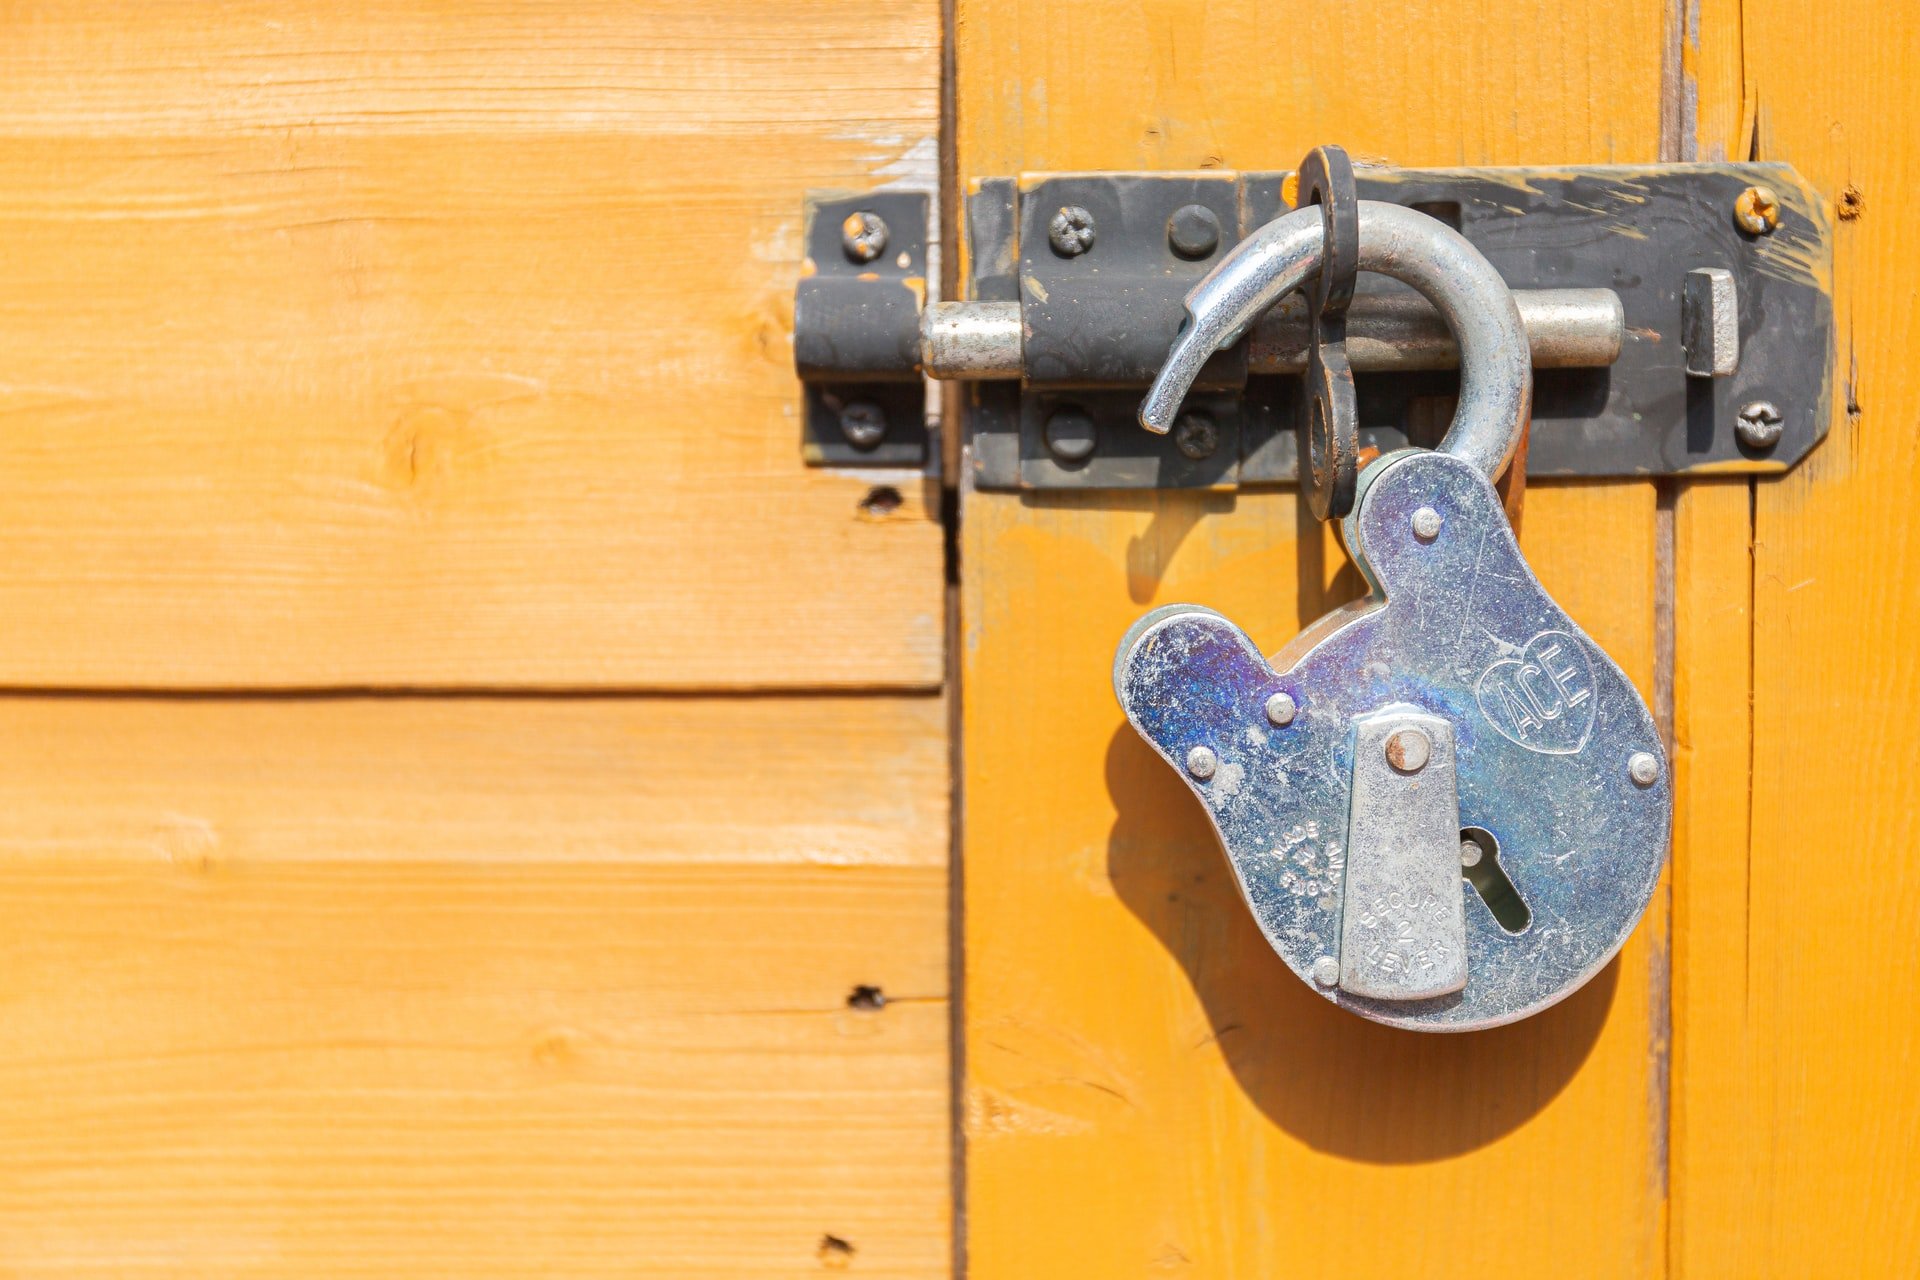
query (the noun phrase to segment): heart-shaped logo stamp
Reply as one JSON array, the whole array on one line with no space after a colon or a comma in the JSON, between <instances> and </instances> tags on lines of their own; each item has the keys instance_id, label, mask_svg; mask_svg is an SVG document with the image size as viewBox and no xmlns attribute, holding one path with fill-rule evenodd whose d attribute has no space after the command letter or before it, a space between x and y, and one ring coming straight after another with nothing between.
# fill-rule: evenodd
<instances>
[{"instance_id":1,"label":"heart-shaped logo stamp","mask_svg":"<svg viewBox=\"0 0 1920 1280\"><path fill-rule=\"evenodd\" d=\"M1523 748L1544 754L1567 755L1578 753L1586 743L1593 727L1597 695L1591 663L1584 643L1568 633L1548 629L1528 641L1519 657L1502 659L1490 665L1479 677L1474 691L1483 716L1502 735Z\"/></svg>"}]
</instances>

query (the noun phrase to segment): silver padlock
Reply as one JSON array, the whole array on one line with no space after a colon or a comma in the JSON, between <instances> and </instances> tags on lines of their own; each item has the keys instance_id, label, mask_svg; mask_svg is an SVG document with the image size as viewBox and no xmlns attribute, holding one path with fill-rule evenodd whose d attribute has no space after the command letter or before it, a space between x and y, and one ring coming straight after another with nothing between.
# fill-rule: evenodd
<instances>
[{"instance_id":1,"label":"silver padlock","mask_svg":"<svg viewBox=\"0 0 1920 1280\"><path fill-rule=\"evenodd\" d=\"M1156 608L1128 630L1115 659L1115 690L1130 722L1187 781L1210 815L1245 897L1268 941L1301 979L1332 1002L1378 1022L1436 1032L1491 1027L1536 1013L1581 987L1617 953L1646 909L1666 858L1671 818L1671 773L1649 708L1618 667L1546 593L1522 556L1493 484L1512 459L1531 405L1529 346L1504 281L1463 237L1439 221L1398 205L1359 202L1359 266L1412 284L1446 316L1461 346L1461 392L1454 420L1440 449L1395 451L1364 468L1342 533L1370 595L1321 618L1269 660L1245 633L1218 613L1192 604ZM1320 269L1323 219L1312 208L1282 216L1240 244L1186 299L1189 318L1141 412L1150 427L1169 422L1202 363Z\"/></svg>"}]
</instances>

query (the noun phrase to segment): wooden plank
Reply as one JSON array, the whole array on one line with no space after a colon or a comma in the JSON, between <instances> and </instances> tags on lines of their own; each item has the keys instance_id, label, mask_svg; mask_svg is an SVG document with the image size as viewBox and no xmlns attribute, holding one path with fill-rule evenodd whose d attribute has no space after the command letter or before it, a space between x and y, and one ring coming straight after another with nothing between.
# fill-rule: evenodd
<instances>
[{"instance_id":1,"label":"wooden plank","mask_svg":"<svg viewBox=\"0 0 1920 1280\"><path fill-rule=\"evenodd\" d=\"M1329 1008L1301 986L1270 951L1240 899L1201 810L1123 721L1108 688L1111 648L1129 621L1153 604L1188 598L1220 608L1273 648L1330 599L1314 580L1337 554L1315 531L1303 552L1290 495L1235 498L1166 497L1116 508L970 498L966 521L965 719L967 816L965 830L968 1248L973 1275L1124 1273L1180 1263L1200 1274L1385 1274L1418 1258L1421 1275L1476 1275L1551 1258L1556 1275L1646 1275L1660 1270L1664 1115L1657 1047L1664 1038L1664 921L1658 909L1617 963L1569 1002L1516 1027L1456 1038L1390 1032ZM1652 486L1533 487L1523 539L1551 589L1647 691L1652 675Z\"/></svg>"},{"instance_id":2,"label":"wooden plank","mask_svg":"<svg viewBox=\"0 0 1920 1280\"><path fill-rule=\"evenodd\" d=\"M1686 1276L1906 1275L1920 1243L1920 1205L1900 1191L1920 1175L1920 1026L1912 1015L1920 994L1910 939L1920 921L1920 876L1913 859L1920 764L1906 746L1904 710L1920 691L1913 655L1920 628L1920 526L1912 511L1920 460L1911 421L1920 375L1912 361L1917 316L1910 282L1920 258L1899 214L1920 159L1907 124L1920 106L1912 9L1900 3L1857 4L1839 24L1825 7L1791 0L1748 0L1735 22L1703 29L1703 42L1732 50L1744 72L1741 96L1757 103L1757 154L1793 164L1827 199L1836 218L1835 309L1840 334L1832 437L1791 475L1754 485L1751 820L1744 867L1725 870L1699 909L1720 925L1707 961L1690 981L1720 1008L1689 1029L1697 1115L1683 1165L1687 1250L1675 1259Z\"/></svg>"},{"instance_id":3,"label":"wooden plank","mask_svg":"<svg viewBox=\"0 0 1920 1280\"><path fill-rule=\"evenodd\" d=\"M949 1258L944 746L938 700L272 700L10 699L0 709L0 1269L22 1275L789 1275L843 1265L886 1276L944 1275ZM884 991L884 1008L850 1007L858 985Z\"/></svg>"},{"instance_id":4,"label":"wooden plank","mask_svg":"<svg viewBox=\"0 0 1920 1280\"><path fill-rule=\"evenodd\" d=\"M1753 1105L1754 1066L1769 1053L1750 1036L1748 954L1753 572L1751 534L1752 483L1744 479L1691 482L1676 497L1675 752L1676 813L1673 870L1671 1272L1678 1277L1727 1275L1729 1241L1742 1235L1746 1209L1765 1167L1764 1134L1742 1139Z\"/></svg>"},{"instance_id":5,"label":"wooden plank","mask_svg":"<svg viewBox=\"0 0 1920 1280\"><path fill-rule=\"evenodd\" d=\"M807 189L933 183L940 28L934 0L886 0L853 27L825 0L709 6L591 3L552 7L517 1L461 11L423 3L41 5L11 21L0 62L0 505L0 685L83 687L935 687L942 666L942 534L918 476L813 473L801 466L789 329ZM877 483L897 488L897 507L863 502Z\"/></svg>"},{"instance_id":6,"label":"wooden plank","mask_svg":"<svg viewBox=\"0 0 1920 1280\"><path fill-rule=\"evenodd\" d=\"M1658 1275L1664 1268L1666 916L1659 906L1614 966L1571 1001L1529 1022L1477 1036L1425 1037L1386 1031L1326 1007L1283 968L1246 913L1199 808L1123 722L1108 686L1112 651L1126 625L1155 604L1188 599L1221 609L1272 648L1359 587L1336 542L1284 493L1012 496L966 494L962 525L967 1252L973 1276L1126 1275ZM1108 5L1096 21L1053 22L1003 0L960 0L956 11L960 180L1037 168L1290 168L1311 144L1336 140L1363 157L1402 164L1639 162L1658 155L1662 12L1657 3L1479 5L1477 10L1201 3ZM1530 488L1522 539L1548 586L1649 694L1653 680L1655 499L1650 483Z\"/></svg>"}]
</instances>

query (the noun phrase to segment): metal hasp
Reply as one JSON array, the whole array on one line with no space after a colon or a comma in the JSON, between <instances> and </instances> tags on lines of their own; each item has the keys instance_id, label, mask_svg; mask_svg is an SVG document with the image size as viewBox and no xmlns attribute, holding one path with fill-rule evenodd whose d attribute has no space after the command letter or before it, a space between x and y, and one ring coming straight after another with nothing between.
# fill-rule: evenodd
<instances>
[{"instance_id":1,"label":"metal hasp","mask_svg":"<svg viewBox=\"0 0 1920 1280\"><path fill-rule=\"evenodd\" d=\"M1462 1031L1513 1021L1553 1004L1587 981L1619 950L1645 909L1664 863L1671 812L1671 777L1651 714L1625 675L1545 592L1521 555L1490 479L1474 464L1448 453L1411 450L1363 469L1354 511L1343 534L1370 586L1370 596L1315 623L1269 661L1247 634L1215 611L1187 604L1151 611L1124 636L1115 659L1114 688L1129 721L1184 779L1209 814L1245 898L1269 942L1299 977L1328 1000L1374 1020L1420 1030ZM1449 728L1455 812L1431 795L1396 853L1374 810L1390 797L1373 789L1394 726L1419 727L1428 740L1427 771L1447 754L1436 719ZM1426 985L1391 990L1387 965L1347 921L1375 915ZM1523 906L1522 924L1462 869L1461 838L1473 832L1492 856L1474 874L1497 867ZM1442 991L1446 944L1456 903L1464 932L1465 986ZM1441 826L1457 822L1447 841L1452 899L1436 890ZM1422 890L1388 889L1382 916L1378 888L1404 862ZM1203 778L1188 763L1202 747L1212 758Z\"/></svg>"},{"instance_id":2,"label":"metal hasp","mask_svg":"<svg viewBox=\"0 0 1920 1280\"><path fill-rule=\"evenodd\" d=\"M873 193L865 196L810 199L803 238L806 254L794 301L794 359L804 387L802 455L811 465L919 467L927 460L926 390L919 371L920 323L926 300L928 197L911 193Z\"/></svg>"},{"instance_id":3,"label":"metal hasp","mask_svg":"<svg viewBox=\"0 0 1920 1280\"><path fill-rule=\"evenodd\" d=\"M1690 164L1559 169L1357 169L1358 198L1401 204L1452 224L1493 264L1515 295L1537 372L1529 474L1612 476L1784 471L1814 447L1828 428L1834 365L1830 224L1821 201L1787 165ZM1283 173L1050 174L978 181L965 198L963 300L922 308L913 358L903 362L904 315L889 307L881 335L853 346L883 345L898 411L919 420L898 376L968 380L968 451L974 485L985 489L1216 487L1294 483L1297 470L1296 422L1310 344L1307 300L1301 293L1281 303L1209 360L1186 403L1187 429L1158 436L1139 428L1134 407L1183 321L1184 298L1237 243L1283 212ZM1356 378L1360 454L1433 442L1455 396L1457 353L1438 314L1417 293L1362 273L1346 315L1346 352ZM809 458L841 465L883 460L856 448L828 458L814 443L837 444L819 389L846 403L844 366L831 357L799 363L807 389ZM839 200L816 206L807 243L818 278L857 266L835 258L842 219L862 202ZM796 300L796 352L826 350L810 329L842 342L853 327ZM1767 220L1747 213L1755 190L1766 192Z\"/></svg>"},{"instance_id":4,"label":"metal hasp","mask_svg":"<svg viewBox=\"0 0 1920 1280\"><path fill-rule=\"evenodd\" d=\"M1347 851L1339 953L1339 987L1350 995L1397 1001L1430 999L1462 990L1467 984L1465 924L1453 726L1411 705L1398 705L1354 720Z\"/></svg>"}]
</instances>

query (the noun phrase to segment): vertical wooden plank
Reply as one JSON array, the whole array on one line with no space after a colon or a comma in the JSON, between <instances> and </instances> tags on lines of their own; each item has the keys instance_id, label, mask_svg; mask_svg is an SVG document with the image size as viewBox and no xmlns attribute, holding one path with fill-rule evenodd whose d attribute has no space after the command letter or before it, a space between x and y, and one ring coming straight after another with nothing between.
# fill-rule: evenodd
<instances>
[{"instance_id":1,"label":"vertical wooden plank","mask_svg":"<svg viewBox=\"0 0 1920 1280\"><path fill-rule=\"evenodd\" d=\"M1754 1182L1764 1164L1754 1147L1764 1135L1744 1136L1744 1117L1750 1114L1754 1049L1749 1020L1748 854L1750 829L1752 614L1751 481L1731 479L1687 484L1676 501L1675 686L1674 763L1677 800L1673 865L1673 1023L1671 1167L1671 1257L1675 1276L1723 1276L1729 1241L1745 1235Z\"/></svg>"},{"instance_id":2,"label":"vertical wooden plank","mask_svg":"<svg viewBox=\"0 0 1920 1280\"><path fill-rule=\"evenodd\" d=\"M1676 1161L1679 1271L1695 1276L1907 1275L1920 1240L1920 1206L1904 1192L1920 1169L1920 1088L1911 1066L1920 1047L1920 979L1909 940L1920 922L1920 874L1912 857L1920 819L1913 797L1920 770L1903 718L1920 685L1912 655L1920 632L1920 526L1912 512L1920 459L1914 431L1915 248L1900 205L1920 174L1909 124L1920 104L1912 71L1920 46L1909 6L1888 0L1850 6L1842 23L1829 8L1799 0L1746 0L1730 23L1703 28L1703 42L1741 66L1761 158L1791 162L1833 203L1839 355L1832 437L1790 476L1754 485L1751 830L1741 867L1733 831L1712 833L1725 865L1697 881L1685 936L1695 938L1682 1161ZM1730 774L1737 733L1729 689L1721 698L1719 755ZM1722 82L1718 119L1731 118L1730 85Z\"/></svg>"},{"instance_id":3,"label":"vertical wooden plank","mask_svg":"<svg viewBox=\"0 0 1920 1280\"><path fill-rule=\"evenodd\" d=\"M1336 1012L1299 987L1257 934L1198 807L1125 725L1108 689L1111 652L1125 626L1153 604L1186 598L1223 609L1271 648L1358 586L1337 547L1283 492L1237 495L967 495L963 523L963 662L967 1249L975 1276L1191 1274L1654 1275L1664 1270L1664 913L1657 910L1615 966L1567 1004L1523 1025L1456 1039L1389 1032ZM1119 4L1087 17L999 0L962 0L957 9L960 180L1037 168L1289 167L1311 143L1337 140L1367 158L1404 164L1640 161L1657 155L1662 16L1659 4L1475 5L1471 13L1294 4ZM1653 487L1633 484L1535 488L1523 538L1549 586L1650 693L1653 661Z\"/></svg>"},{"instance_id":4,"label":"vertical wooden plank","mask_svg":"<svg viewBox=\"0 0 1920 1280\"><path fill-rule=\"evenodd\" d=\"M966 495L962 537L967 1251L975 1276L1192 1274L1657 1275L1664 1270L1666 916L1657 908L1616 965L1564 1006L1516 1027L1457 1039L1388 1032L1334 1011L1300 988L1257 934L1198 807L1125 725L1108 689L1111 652L1125 626L1153 604L1186 598L1223 609L1271 648L1358 587L1335 544L1283 492L1235 495ZM1643 161L1658 154L1662 11L1658 3L1473 5L1470 12L1292 3L1124 3L1084 13L1005 0L960 0L957 9L960 180L1038 168L1289 167L1310 144L1336 140L1369 159L1406 164ZM1538 487L1529 495L1524 541L1548 585L1650 693L1654 626L1654 491L1649 483Z\"/></svg>"}]
</instances>

